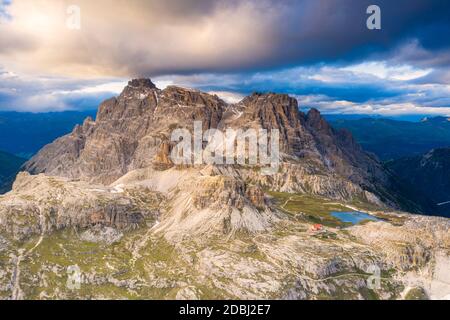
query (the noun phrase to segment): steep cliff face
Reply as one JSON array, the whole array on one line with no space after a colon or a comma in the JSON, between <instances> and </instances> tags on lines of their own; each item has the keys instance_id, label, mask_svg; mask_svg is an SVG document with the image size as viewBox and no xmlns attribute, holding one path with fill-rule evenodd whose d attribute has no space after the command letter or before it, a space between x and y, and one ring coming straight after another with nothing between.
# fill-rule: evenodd
<instances>
[{"instance_id":1,"label":"steep cliff face","mask_svg":"<svg viewBox=\"0 0 450 320\"><path fill-rule=\"evenodd\" d=\"M128 85L118 97L107 100L100 105L96 121L87 118L82 126L77 126L72 133L57 140L43 149L24 166L24 170L34 174L41 173L105 184L111 183L132 170L151 166L155 166L163 170L172 166L169 156L173 143L169 141L172 130L176 128L185 128L192 130L194 121L202 121L204 131L211 128L228 129L278 129L280 133L280 144L283 165L290 168L289 179L295 181L281 185L275 181L282 179L279 175L268 179L266 184L273 184L275 188L303 192L310 190L315 193L333 197L341 193L346 196L365 197L365 191L375 194L381 189L386 188L388 179L377 160L366 154L354 141L349 132L333 130L315 109L306 114L299 112L296 99L283 94L253 94L237 104L228 105L218 97L197 91L171 86L161 91L148 79L131 80ZM318 181L312 187L310 181ZM343 185L345 192L339 191ZM255 180L261 176L254 176Z\"/></svg>"},{"instance_id":2,"label":"steep cliff face","mask_svg":"<svg viewBox=\"0 0 450 320\"><path fill-rule=\"evenodd\" d=\"M306 114L299 111L296 99L280 94L253 94L238 104L230 106L224 118L222 127L276 129L280 130L280 137L281 151L285 153L285 162L296 164L309 174L318 174L330 176L337 180L341 178L346 179L358 186L373 191L379 188L387 187L389 179L378 160L363 151L347 130L336 131L330 126L317 110L312 109Z\"/></svg>"},{"instance_id":3,"label":"steep cliff face","mask_svg":"<svg viewBox=\"0 0 450 320\"><path fill-rule=\"evenodd\" d=\"M118 97L107 100L100 105L95 123L92 119L87 119L82 126L77 126L72 133L57 140L44 148L24 166L24 170L34 173L42 173L107 184L111 183L133 169L149 166L154 162L154 158L160 150L160 146L170 137L170 131L179 126L190 128L195 120L202 121L205 127L215 127L219 122L225 103L217 97L196 91L173 87L169 87L164 90L158 90L149 79L132 80Z\"/></svg>"},{"instance_id":4,"label":"steep cliff face","mask_svg":"<svg viewBox=\"0 0 450 320\"><path fill-rule=\"evenodd\" d=\"M18 175L14 183L12 192L0 197L1 208L0 213L0 232L7 234L16 240L26 240L33 236L47 234L68 228L82 229L97 225L116 228L120 230L131 230L145 225L146 221L157 221L159 205L163 198L160 194L145 189L140 191L139 195L146 198L145 204L141 203L139 197L133 197L123 191L96 185L92 185L79 181L70 181L66 178L49 177L42 174L33 176L23 172Z\"/></svg>"}]
</instances>

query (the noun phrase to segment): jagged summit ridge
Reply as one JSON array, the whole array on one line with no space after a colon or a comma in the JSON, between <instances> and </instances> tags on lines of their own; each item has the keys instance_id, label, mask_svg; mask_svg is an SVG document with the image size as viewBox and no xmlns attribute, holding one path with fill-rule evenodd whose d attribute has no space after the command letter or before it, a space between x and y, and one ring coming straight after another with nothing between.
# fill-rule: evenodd
<instances>
[{"instance_id":1,"label":"jagged summit ridge","mask_svg":"<svg viewBox=\"0 0 450 320\"><path fill-rule=\"evenodd\" d=\"M202 121L204 130L211 128L228 129L278 129L280 133L280 147L284 158L282 166L290 167L286 171L259 182L278 190L284 190L304 192L309 190L316 194L340 198L365 191L377 194L378 188L385 188L387 179L380 164L360 148L349 133L334 130L315 108L305 114L299 110L297 100L285 94L265 93L254 93L236 104L227 104L217 96L199 91L173 86L161 90L157 88L150 79L132 79L119 96L105 101L100 105L96 120L87 119L82 126L76 127L72 133L57 140L44 148L24 166L24 170L34 174L41 173L98 183L110 184L130 171L151 166L166 169L174 166L168 156L174 144L169 140L173 128L183 128L192 129L194 121Z\"/></svg>"},{"instance_id":2,"label":"jagged summit ridge","mask_svg":"<svg viewBox=\"0 0 450 320\"><path fill-rule=\"evenodd\" d=\"M150 78L136 78L138 79L133 79L128 82L128 87L137 88L145 88L156 89L156 85L154 84Z\"/></svg>"}]
</instances>

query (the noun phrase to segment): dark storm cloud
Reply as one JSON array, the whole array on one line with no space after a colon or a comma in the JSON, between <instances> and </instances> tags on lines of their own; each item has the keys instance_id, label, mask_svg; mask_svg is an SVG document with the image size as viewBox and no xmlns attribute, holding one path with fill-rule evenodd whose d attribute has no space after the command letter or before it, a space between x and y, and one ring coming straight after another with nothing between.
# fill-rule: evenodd
<instances>
[{"instance_id":1,"label":"dark storm cloud","mask_svg":"<svg viewBox=\"0 0 450 320\"><path fill-rule=\"evenodd\" d=\"M417 54L411 50L405 56L406 62L448 64L447 58L422 61L423 51L429 54L446 52L450 45L447 39L450 29L450 2L434 0L357 0L246 0L215 0L123 1L77 1L82 13L81 28L80 32L69 32L65 26L65 7L70 1L23 0L7 6L13 19L0 25L2 49L5 61L12 61L24 66L33 61L33 70L57 72L61 74L90 73L105 76L126 76L205 72L229 72L268 69L325 62L337 64L346 64L373 56L382 59L395 58L398 49L415 41ZM382 30L370 30L366 29L367 7L373 3L381 7Z\"/></svg>"},{"instance_id":2,"label":"dark storm cloud","mask_svg":"<svg viewBox=\"0 0 450 320\"><path fill-rule=\"evenodd\" d=\"M380 58L395 57L397 49L412 42L417 44L417 50L421 49L422 53L432 51L440 51L450 48L448 37L450 33L450 1L400 0L392 1L354 0L317 0L315 1L292 1L284 2L278 10L285 12L279 25L274 27L271 38L276 39L272 59L272 65L280 65L286 63L297 64L314 63L320 61L324 61L343 64L373 56ZM367 30L366 25L366 8L372 4L376 4L381 8L382 30ZM436 60L430 61L429 57L414 56L414 52L410 51L410 60L421 62L421 58L427 58L428 62L434 62L440 64ZM448 54L439 62L445 65L449 65Z\"/></svg>"}]
</instances>

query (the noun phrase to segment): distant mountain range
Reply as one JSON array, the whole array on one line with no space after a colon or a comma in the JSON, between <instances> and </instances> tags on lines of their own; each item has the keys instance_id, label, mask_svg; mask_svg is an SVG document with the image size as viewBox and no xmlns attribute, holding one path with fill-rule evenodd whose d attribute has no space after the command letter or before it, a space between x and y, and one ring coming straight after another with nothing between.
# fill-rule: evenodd
<instances>
[{"instance_id":1,"label":"distant mountain range","mask_svg":"<svg viewBox=\"0 0 450 320\"><path fill-rule=\"evenodd\" d=\"M10 154L0 151L0 194L5 191L10 189L10 184L15 176L19 169L26 160Z\"/></svg>"},{"instance_id":2,"label":"distant mountain range","mask_svg":"<svg viewBox=\"0 0 450 320\"><path fill-rule=\"evenodd\" d=\"M362 118L358 119L338 118L334 117L329 121L334 128L339 129L344 128L349 130L364 150L374 153L382 160L385 161L410 156L418 156L428 152L434 148L450 147L450 123L449 119L442 117L426 118L419 122L400 121L382 118Z\"/></svg>"},{"instance_id":3,"label":"distant mountain range","mask_svg":"<svg viewBox=\"0 0 450 320\"><path fill-rule=\"evenodd\" d=\"M64 112L38 113L1 112L0 113L0 150L25 158L29 158L44 146L59 137L70 132L76 124L82 123L87 116L95 117L96 111L85 111L81 112L69 111Z\"/></svg>"},{"instance_id":4,"label":"distant mountain range","mask_svg":"<svg viewBox=\"0 0 450 320\"><path fill-rule=\"evenodd\" d=\"M26 159L31 157L46 144L50 143L60 136L70 132L76 124L82 123L85 118L90 116L95 117L96 111L85 111L81 112L69 111L63 112L37 113L7 112L0 112L0 194L9 191L14 180L15 176Z\"/></svg>"}]
</instances>

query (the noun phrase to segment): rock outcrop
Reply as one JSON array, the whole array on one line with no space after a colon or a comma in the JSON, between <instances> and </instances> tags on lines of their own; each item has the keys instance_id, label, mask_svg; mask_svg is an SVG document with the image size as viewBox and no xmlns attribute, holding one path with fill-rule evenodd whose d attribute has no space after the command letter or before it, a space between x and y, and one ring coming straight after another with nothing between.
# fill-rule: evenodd
<instances>
[{"instance_id":1,"label":"rock outcrop","mask_svg":"<svg viewBox=\"0 0 450 320\"><path fill-rule=\"evenodd\" d=\"M17 177L11 192L0 197L0 231L17 240L26 240L33 236L44 234L50 234L56 231L68 228L82 229L97 225L126 230L134 229L145 224L146 220L156 221L159 214L158 209L162 197L158 194L144 189L140 191L142 197L146 198L145 204L140 203L139 198L131 196L122 190L96 185L92 185L79 181L70 181L66 178L44 176L43 174L32 176L22 171Z\"/></svg>"},{"instance_id":2,"label":"rock outcrop","mask_svg":"<svg viewBox=\"0 0 450 320\"><path fill-rule=\"evenodd\" d=\"M204 131L211 128L228 129L278 129L280 133L280 145L283 165L290 170L288 179L295 180L289 183L276 182L287 178L286 174L274 176L266 183L280 189L302 192L310 192L339 199L362 198L380 203L379 198L389 205L397 206L395 199L386 197L389 187L389 178L378 161L361 149L347 131L334 131L314 108L308 114L300 113L296 99L283 94L253 94L236 104L228 105L216 96L189 89L171 86L159 91L149 79L131 80L119 97L110 99L101 104L95 121L88 119L69 134L42 149L38 154L25 164L23 169L33 174L43 173L96 183L109 184L132 170L153 166L165 171L172 166L169 156L173 143L169 141L172 129L181 128L192 130L194 121L202 121ZM260 179L259 175L252 178Z\"/></svg>"}]
</instances>

